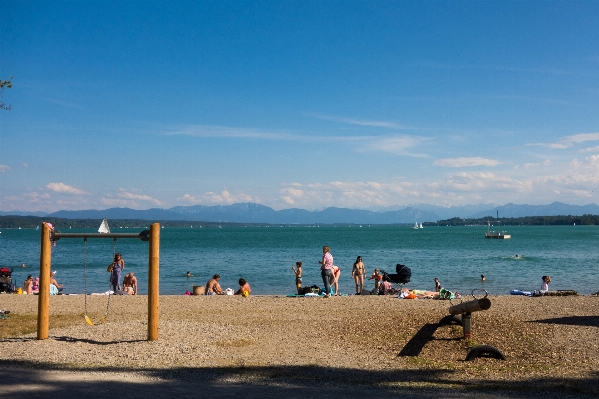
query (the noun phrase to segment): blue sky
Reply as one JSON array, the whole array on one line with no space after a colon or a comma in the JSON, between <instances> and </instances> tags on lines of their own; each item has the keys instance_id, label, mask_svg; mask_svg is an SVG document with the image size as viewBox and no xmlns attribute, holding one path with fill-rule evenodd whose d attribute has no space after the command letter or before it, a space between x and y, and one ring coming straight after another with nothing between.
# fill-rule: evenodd
<instances>
[{"instance_id":1,"label":"blue sky","mask_svg":"<svg viewBox=\"0 0 599 399\"><path fill-rule=\"evenodd\" d=\"M0 210L47 211L128 207L139 209L185 205L223 205L240 202L256 202L278 209L292 208L319 209L330 206L376 209L412 204L457 205L488 203L546 204L556 201L580 205L599 202L599 2L595 1L413 1L125 1L7 1L0 3L0 80L12 77L13 89L5 89L2 100L13 108L0 113Z\"/></svg>"}]
</instances>

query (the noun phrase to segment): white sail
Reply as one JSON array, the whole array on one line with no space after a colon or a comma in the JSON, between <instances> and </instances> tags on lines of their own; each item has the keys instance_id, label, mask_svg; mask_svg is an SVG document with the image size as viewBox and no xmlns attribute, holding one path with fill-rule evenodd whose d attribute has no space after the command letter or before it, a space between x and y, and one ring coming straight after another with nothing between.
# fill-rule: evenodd
<instances>
[{"instance_id":1,"label":"white sail","mask_svg":"<svg viewBox=\"0 0 599 399\"><path fill-rule=\"evenodd\" d=\"M422 229L423 228L423 224L421 222L419 228Z\"/></svg>"},{"instance_id":2,"label":"white sail","mask_svg":"<svg viewBox=\"0 0 599 399\"><path fill-rule=\"evenodd\" d=\"M106 218L104 218L98 230L99 233L110 233L110 229Z\"/></svg>"}]
</instances>

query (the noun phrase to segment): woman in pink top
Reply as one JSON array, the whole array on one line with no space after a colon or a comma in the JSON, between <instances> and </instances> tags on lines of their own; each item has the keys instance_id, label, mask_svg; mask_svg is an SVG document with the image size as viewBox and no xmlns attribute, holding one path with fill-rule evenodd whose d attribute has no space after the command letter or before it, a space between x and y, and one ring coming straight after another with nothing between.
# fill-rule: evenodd
<instances>
[{"instance_id":1,"label":"woman in pink top","mask_svg":"<svg viewBox=\"0 0 599 399\"><path fill-rule=\"evenodd\" d=\"M323 246L323 253L322 260L318 262L321 264L321 274L323 281L325 289L325 298L330 297L330 279L332 275L333 257L330 252L330 248L327 246Z\"/></svg>"}]
</instances>

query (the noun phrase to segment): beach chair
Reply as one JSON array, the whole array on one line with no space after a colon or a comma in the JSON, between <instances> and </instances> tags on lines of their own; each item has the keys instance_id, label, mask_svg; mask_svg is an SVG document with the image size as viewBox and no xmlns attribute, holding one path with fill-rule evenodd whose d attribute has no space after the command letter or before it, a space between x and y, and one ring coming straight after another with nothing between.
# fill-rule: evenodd
<instances>
[{"instance_id":1,"label":"beach chair","mask_svg":"<svg viewBox=\"0 0 599 399\"><path fill-rule=\"evenodd\" d=\"M388 278L390 282L397 286L396 290L400 292L404 285L410 282L412 273L410 268L402 264L397 263L396 268L396 273L392 274L388 273L381 269L382 274Z\"/></svg>"},{"instance_id":2,"label":"beach chair","mask_svg":"<svg viewBox=\"0 0 599 399\"><path fill-rule=\"evenodd\" d=\"M12 268L4 267L0 267L0 292L11 293L13 289L12 278Z\"/></svg>"}]
</instances>

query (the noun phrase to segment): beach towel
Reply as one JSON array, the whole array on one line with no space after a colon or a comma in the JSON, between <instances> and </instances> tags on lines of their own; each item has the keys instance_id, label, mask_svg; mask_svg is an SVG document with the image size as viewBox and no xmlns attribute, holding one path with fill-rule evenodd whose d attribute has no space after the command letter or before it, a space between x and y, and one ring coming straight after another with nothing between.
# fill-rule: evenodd
<instances>
[{"instance_id":1,"label":"beach towel","mask_svg":"<svg viewBox=\"0 0 599 399\"><path fill-rule=\"evenodd\" d=\"M511 295L515 295L532 296L533 294L533 293L529 291L525 291L513 289L510 292Z\"/></svg>"},{"instance_id":2,"label":"beach towel","mask_svg":"<svg viewBox=\"0 0 599 399\"><path fill-rule=\"evenodd\" d=\"M59 292L57 287L53 284L50 284L50 295L58 295Z\"/></svg>"}]
</instances>

